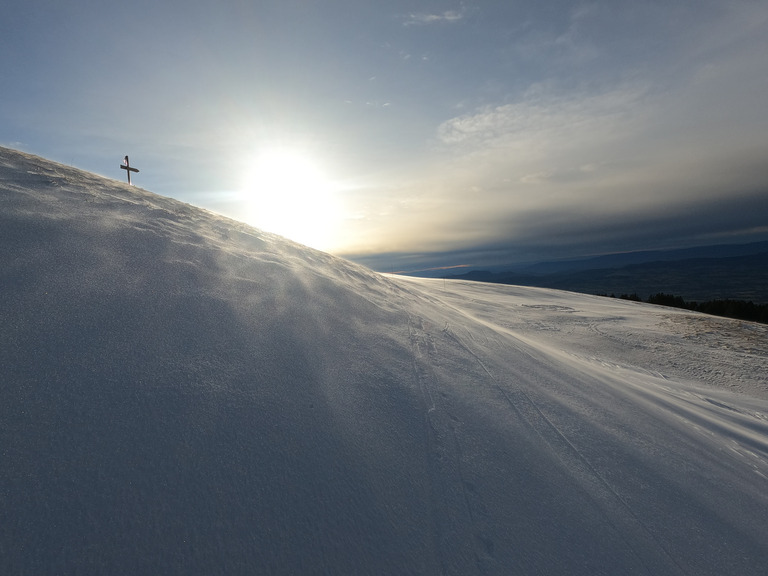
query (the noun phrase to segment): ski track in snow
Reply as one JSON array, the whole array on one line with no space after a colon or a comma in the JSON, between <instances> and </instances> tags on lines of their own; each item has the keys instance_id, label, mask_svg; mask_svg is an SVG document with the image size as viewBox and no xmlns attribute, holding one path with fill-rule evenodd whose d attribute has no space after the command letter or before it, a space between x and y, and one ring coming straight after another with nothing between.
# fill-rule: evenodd
<instances>
[{"instance_id":1,"label":"ski track in snow","mask_svg":"<svg viewBox=\"0 0 768 576\"><path fill-rule=\"evenodd\" d=\"M615 524L642 565L652 573L700 573L708 567L694 558L681 559L653 525L659 518L649 517L646 508L632 503L636 498L623 496L628 488L613 479L628 473L612 468L635 466L624 457L605 467L605 438L580 432L585 426L568 413L581 408L590 422L610 427L612 435L626 428L620 437L623 451L651 452L651 456L674 452L675 437L706 444L724 461L756 474L752 479L747 472L739 482L749 486L765 482L768 451L765 403L725 392L721 388L685 380L675 382L661 371L668 368L669 356L686 355L691 360L706 356L686 339L657 363L650 355L641 357L645 364L638 366L621 359L621 353L596 325L609 323L615 333L622 335L616 324L626 322L646 330L622 336L623 346L649 346L666 322L669 310L618 302L625 315L634 306L639 310L631 316L605 320L607 311L614 303L603 298L533 289L544 299L560 299L563 304L530 304L530 289L478 285L470 283L401 279L425 287L430 298L455 311L459 319L445 318L446 325L481 326L483 334L469 332L463 342L454 333L450 336L475 358L480 369L492 378L514 412L546 443L548 449L580 481L591 498L605 507L606 521ZM500 338L507 337L513 363L495 372L488 365L506 355L485 351L491 362L482 360L483 341L499 348ZM537 310L533 323L522 321L517 314L503 313L500 308L517 311L521 307ZM729 322L730 330L741 329L766 334L762 326ZM760 393L764 371L752 372L751 391ZM542 309L557 315L557 321L545 322ZM631 407L618 411L620 419L614 422L617 402ZM747 376L756 366L741 366ZM750 347L760 348L752 333ZM649 436L631 438L640 430ZM592 340L573 336L580 331ZM595 316L586 320L574 319L579 316ZM545 388L557 394L548 398ZM692 315L694 321L709 318ZM660 562L648 564L649 556ZM623 354L636 360L639 356ZM485 300L474 298L479 293Z\"/></svg>"},{"instance_id":2,"label":"ski track in snow","mask_svg":"<svg viewBox=\"0 0 768 576\"><path fill-rule=\"evenodd\" d=\"M24 154L0 149L0 457L0 574L254 574L757 574L768 564L768 334L766 326L613 299L534 288L386 276L176 201Z\"/></svg>"}]
</instances>

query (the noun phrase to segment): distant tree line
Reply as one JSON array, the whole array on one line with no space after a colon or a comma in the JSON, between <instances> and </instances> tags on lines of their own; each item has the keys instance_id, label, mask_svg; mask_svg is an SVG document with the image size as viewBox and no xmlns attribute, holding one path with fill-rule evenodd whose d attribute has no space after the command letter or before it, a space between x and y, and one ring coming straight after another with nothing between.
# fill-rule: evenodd
<instances>
[{"instance_id":1,"label":"distant tree line","mask_svg":"<svg viewBox=\"0 0 768 576\"><path fill-rule=\"evenodd\" d=\"M755 304L751 301L724 299L713 300L700 303L693 301L687 302L681 297L670 294L658 293L649 297L645 302L653 304L685 309L723 317L759 322L768 324L768 305ZM634 292L633 294L623 294L617 298L639 302L644 301ZM616 298L612 293L611 297Z\"/></svg>"}]
</instances>

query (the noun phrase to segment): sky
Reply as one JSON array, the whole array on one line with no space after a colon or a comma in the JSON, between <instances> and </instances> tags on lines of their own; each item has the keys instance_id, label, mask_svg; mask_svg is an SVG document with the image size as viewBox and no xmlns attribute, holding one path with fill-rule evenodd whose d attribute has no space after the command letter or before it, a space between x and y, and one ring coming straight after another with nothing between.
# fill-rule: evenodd
<instances>
[{"instance_id":1,"label":"sky","mask_svg":"<svg viewBox=\"0 0 768 576\"><path fill-rule=\"evenodd\" d=\"M6 6L0 26L0 144L118 179L126 178L119 165L126 153L140 173L133 176L134 185L227 215L331 253L352 258L384 271L444 266L479 266L630 251L768 239L768 4L762 0L696 1L513 1L218 0L145 2L27 0Z\"/></svg>"}]
</instances>

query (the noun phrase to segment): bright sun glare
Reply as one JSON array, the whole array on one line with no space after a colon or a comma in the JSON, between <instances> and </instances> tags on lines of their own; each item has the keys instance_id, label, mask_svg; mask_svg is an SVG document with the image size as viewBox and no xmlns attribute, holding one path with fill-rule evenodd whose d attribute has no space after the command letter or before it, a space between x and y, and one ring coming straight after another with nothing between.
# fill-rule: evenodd
<instances>
[{"instance_id":1,"label":"bright sun glare","mask_svg":"<svg viewBox=\"0 0 768 576\"><path fill-rule=\"evenodd\" d=\"M245 189L248 214L246 218L251 224L261 229L281 235L303 244L322 250L328 250L334 247L334 237L340 218L339 210L332 183L316 161L310 156L300 151L284 148L277 148L261 152L249 166Z\"/></svg>"}]
</instances>

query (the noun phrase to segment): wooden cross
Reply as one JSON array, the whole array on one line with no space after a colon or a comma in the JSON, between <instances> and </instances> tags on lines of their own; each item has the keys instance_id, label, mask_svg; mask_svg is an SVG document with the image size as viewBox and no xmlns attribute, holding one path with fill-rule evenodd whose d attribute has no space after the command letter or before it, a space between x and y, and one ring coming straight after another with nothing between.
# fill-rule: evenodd
<instances>
[{"instance_id":1,"label":"wooden cross","mask_svg":"<svg viewBox=\"0 0 768 576\"><path fill-rule=\"evenodd\" d=\"M124 159L123 163L120 167L121 169L125 169L127 172L128 181L129 185L132 185L131 180L131 172L135 172L138 173L139 171L137 168L131 167L129 163L129 158L127 154Z\"/></svg>"}]
</instances>

